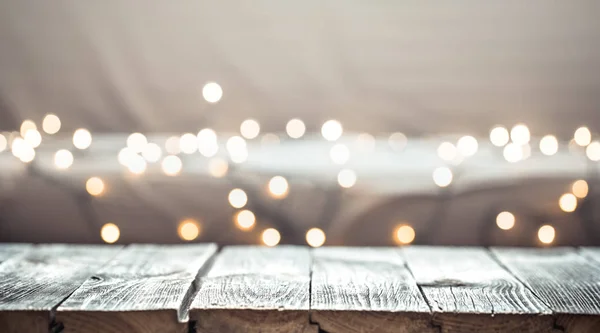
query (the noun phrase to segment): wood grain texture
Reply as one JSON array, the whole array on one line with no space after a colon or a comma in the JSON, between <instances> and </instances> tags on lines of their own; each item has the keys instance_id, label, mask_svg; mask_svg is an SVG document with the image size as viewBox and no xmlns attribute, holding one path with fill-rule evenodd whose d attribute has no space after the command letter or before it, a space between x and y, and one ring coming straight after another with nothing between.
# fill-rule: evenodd
<instances>
[{"instance_id":1,"label":"wood grain texture","mask_svg":"<svg viewBox=\"0 0 600 333\"><path fill-rule=\"evenodd\" d=\"M52 318L52 311L69 295L74 291L94 272L114 256L120 250L121 246L63 245L39 245L14 260L9 260L0 266L0 312L2 332L47 332ZM30 319L24 320L25 316ZM43 327L42 331L38 330Z\"/></svg>"},{"instance_id":2,"label":"wood grain texture","mask_svg":"<svg viewBox=\"0 0 600 333\"><path fill-rule=\"evenodd\" d=\"M31 244L17 243L0 243L0 264L5 261L18 255L22 254L26 251L31 248Z\"/></svg>"},{"instance_id":3,"label":"wood grain texture","mask_svg":"<svg viewBox=\"0 0 600 333\"><path fill-rule=\"evenodd\" d=\"M406 269L404 261L398 248L364 248L328 247L313 250L313 259L311 289L311 317L313 322L318 323L321 329L331 333L344 332L437 332L430 324L430 309L421 294L410 272Z\"/></svg>"},{"instance_id":4,"label":"wood grain texture","mask_svg":"<svg viewBox=\"0 0 600 333\"><path fill-rule=\"evenodd\" d=\"M190 317L197 322L197 332L217 333L222 332L305 332L314 331L314 327L310 327L308 314L309 306L310 271L310 256L308 248L292 246L281 246L273 248L250 246L233 246L224 248L216 258L211 270L201 280L199 291L192 303L190 310ZM221 311L225 309L232 311Z\"/></svg>"},{"instance_id":5,"label":"wood grain texture","mask_svg":"<svg viewBox=\"0 0 600 333\"><path fill-rule=\"evenodd\" d=\"M585 257L597 263L600 263L600 247L585 247L580 249L580 253Z\"/></svg>"},{"instance_id":6,"label":"wood grain texture","mask_svg":"<svg viewBox=\"0 0 600 333\"><path fill-rule=\"evenodd\" d=\"M128 332L132 333L161 332L183 332L187 330L188 306L196 289L197 277L209 260L217 251L216 244L194 244L162 246L158 245L140 245L128 246L105 266L90 278L74 293L58 307L56 316L58 322L63 323L66 332Z\"/></svg>"},{"instance_id":7,"label":"wood grain texture","mask_svg":"<svg viewBox=\"0 0 600 333\"><path fill-rule=\"evenodd\" d=\"M600 315L600 268L591 264L573 248L529 249L501 248L493 248L492 251L496 258L504 265L556 314L563 314Z\"/></svg>"}]
</instances>

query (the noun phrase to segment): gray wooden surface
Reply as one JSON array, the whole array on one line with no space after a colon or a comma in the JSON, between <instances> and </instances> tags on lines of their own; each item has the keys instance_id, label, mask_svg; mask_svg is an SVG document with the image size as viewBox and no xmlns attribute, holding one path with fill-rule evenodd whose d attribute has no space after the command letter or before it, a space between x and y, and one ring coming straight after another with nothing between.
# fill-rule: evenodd
<instances>
[{"instance_id":1,"label":"gray wooden surface","mask_svg":"<svg viewBox=\"0 0 600 333\"><path fill-rule=\"evenodd\" d=\"M585 257L590 259L600 264L600 247L585 247L580 249L580 253Z\"/></svg>"},{"instance_id":2,"label":"gray wooden surface","mask_svg":"<svg viewBox=\"0 0 600 333\"><path fill-rule=\"evenodd\" d=\"M57 321L61 322L73 332L88 332L93 327L103 327L107 330L137 332L162 332L172 329L171 326L185 328L185 325L175 325L187 321L188 317L187 309L195 291L195 284L197 275L217 250L216 244L188 244L163 246L157 245L132 245L127 247L105 266L92 276L57 309ZM138 315L140 322L134 326L126 324L134 322L126 317ZM140 312L147 313L145 318Z\"/></svg>"},{"instance_id":3,"label":"gray wooden surface","mask_svg":"<svg viewBox=\"0 0 600 333\"><path fill-rule=\"evenodd\" d=\"M27 250L31 248L31 244L15 243L4 243L0 244L0 263L1 263L20 254L22 254Z\"/></svg>"}]
</instances>

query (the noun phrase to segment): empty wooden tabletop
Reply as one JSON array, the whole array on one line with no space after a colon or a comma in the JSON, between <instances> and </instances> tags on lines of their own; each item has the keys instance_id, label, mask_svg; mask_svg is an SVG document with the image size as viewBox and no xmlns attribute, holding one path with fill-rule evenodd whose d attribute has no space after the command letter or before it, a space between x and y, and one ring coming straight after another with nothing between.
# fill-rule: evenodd
<instances>
[{"instance_id":1,"label":"empty wooden tabletop","mask_svg":"<svg viewBox=\"0 0 600 333\"><path fill-rule=\"evenodd\" d=\"M214 244L102 246L49 244L44 245L0 244L0 332L64 333L116 332L139 333L235 333L239 332L284 333L404 333L546 332L600 333L600 248L550 248L546 249L453 247L358 248L346 247L328 247L313 249L297 246L262 247L254 246L233 246L220 249Z\"/></svg>"}]
</instances>

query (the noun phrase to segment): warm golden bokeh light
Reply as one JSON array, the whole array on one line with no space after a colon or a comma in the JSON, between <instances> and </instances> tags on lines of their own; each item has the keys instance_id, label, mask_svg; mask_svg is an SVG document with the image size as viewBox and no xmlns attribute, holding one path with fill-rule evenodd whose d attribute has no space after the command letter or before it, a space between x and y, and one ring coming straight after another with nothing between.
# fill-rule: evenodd
<instances>
[{"instance_id":1,"label":"warm golden bokeh light","mask_svg":"<svg viewBox=\"0 0 600 333\"><path fill-rule=\"evenodd\" d=\"M335 141L340 138L343 133L343 128L340 122L336 120L328 120L322 125L321 132L323 137L328 141Z\"/></svg>"},{"instance_id":2,"label":"warm golden bokeh light","mask_svg":"<svg viewBox=\"0 0 600 333\"><path fill-rule=\"evenodd\" d=\"M214 82L209 82L204 85L202 92L203 97L207 102L212 103L216 103L220 101L223 95L223 91L221 87L218 83Z\"/></svg>"},{"instance_id":3,"label":"warm golden bokeh light","mask_svg":"<svg viewBox=\"0 0 600 333\"><path fill-rule=\"evenodd\" d=\"M580 127L575 131L574 135L574 139L576 143L580 146L586 146L590 144L592 136L590 130L586 127Z\"/></svg>"},{"instance_id":4,"label":"warm golden bokeh light","mask_svg":"<svg viewBox=\"0 0 600 333\"><path fill-rule=\"evenodd\" d=\"M190 219L185 219L179 223L178 230L178 234L181 239L187 241L191 241L195 239L200 235L201 229L200 224L196 220Z\"/></svg>"},{"instance_id":5,"label":"warm golden bokeh light","mask_svg":"<svg viewBox=\"0 0 600 333\"><path fill-rule=\"evenodd\" d=\"M539 146L541 152L545 155L550 156L556 154L558 150L558 141L556 137L552 135L545 135L541 140Z\"/></svg>"},{"instance_id":6,"label":"warm golden bokeh light","mask_svg":"<svg viewBox=\"0 0 600 333\"><path fill-rule=\"evenodd\" d=\"M75 131L73 135L73 143L75 147L81 150L89 148L92 142L92 136L90 132L86 129L84 128L80 128Z\"/></svg>"},{"instance_id":7,"label":"warm golden bokeh light","mask_svg":"<svg viewBox=\"0 0 600 333\"><path fill-rule=\"evenodd\" d=\"M101 178L97 177L90 177L86 182L86 189L89 194L93 196L99 196L103 195L105 190L105 186L104 182Z\"/></svg>"},{"instance_id":8,"label":"warm golden bokeh light","mask_svg":"<svg viewBox=\"0 0 600 333\"><path fill-rule=\"evenodd\" d=\"M499 213L496 218L496 223L499 228L503 230L509 230L513 228L515 224L515 216L511 213L506 211L502 211L504 212Z\"/></svg>"},{"instance_id":9,"label":"warm golden bokeh light","mask_svg":"<svg viewBox=\"0 0 600 333\"><path fill-rule=\"evenodd\" d=\"M449 142L442 142L439 146L437 150L437 155L438 153L439 158L445 161L450 161L454 159L457 155L457 150L454 144L453 144Z\"/></svg>"},{"instance_id":10,"label":"warm golden bokeh light","mask_svg":"<svg viewBox=\"0 0 600 333\"><path fill-rule=\"evenodd\" d=\"M175 176L179 174L181 172L182 168L182 163L181 159L177 156L173 155L169 155L164 158L161 164L161 167L164 173L169 176Z\"/></svg>"},{"instance_id":11,"label":"warm golden bokeh light","mask_svg":"<svg viewBox=\"0 0 600 333\"><path fill-rule=\"evenodd\" d=\"M175 155L181 153L180 148L179 137L177 136L170 136L165 142L165 151L169 154Z\"/></svg>"},{"instance_id":12,"label":"warm golden bokeh light","mask_svg":"<svg viewBox=\"0 0 600 333\"><path fill-rule=\"evenodd\" d=\"M260 133L260 125L256 120L252 119L246 119L248 120L244 120L240 126L240 132L243 137L247 139L253 139L257 137Z\"/></svg>"},{"instance_id":13,"label":"warm golden bokeh light","mask_svg":"<svg viewBox=\"0 0 600 333\"><path fill-rule=\"evenodd\" d=\"M575 211L577 207L577 198L574 194L570 193L565 193L560 197L559 201L559 205L561 209L562 210L569 213Z\"/></svg>"},{"instance_id":14,"label":"warm golden bokeh light","mask_svg":"<svg viewBox=\"0 0 600 333\"><path fill-rule=\"evenodd\" d=\"M197 136L191 133L185 133L180 137L179 141L180 147L180 151L185 154L192 154L198 151L198 141Z\"/></svg>"},{"instance_id":15,"label":"warm golden bokeh light","mask_svg":"<svg viewBox=\"0 0 600 333\"><path fill-rule=\"evenodd\" d=\"M160 159L162 155L162 150L158 144L154 143L148 143L144 148L142 152L142 156L147 162L154 163L160 160Z\"/></svg>"},{"instance_id":16,"label":"warm golden bokeh light","mask_svg":"<svg viewBox=\"0 0 600 333\"><path fill-rule=\"evenodd\" d=\"M59 169L68 169L73 164L74 160L73 154L69 151L64 149L60 149L62 150L57 151L54 156L54 162L55 166Z\"/></svg>"},{"instance_id":17,"label":"warm golden bokeh light","mask_svg":"<svg viewBox=\"0 0 600 333\"><path fill-rule=\"evenodd\" d=\"M255 214L252 211L248 210L242 210L238 212L237 212L235 216L235 220L236 224L240 229L245 230L250 230L254 227L256 220Z\"/></svg>"},{"instance_id":18,"label":"warm golden bokeh light","mask_svg":"<svg viewBox=\"0 0 600 333\"><path fill-rule=\"evenodd\" d=\"M47 114L44 118L42 124L42 128L45 133L50 134L50 135L55 134L60 130L61 126L61 122L58 116L57 116L53 114Z\"/></svg>"},{"instance_id":19,"label":"warm golden bokeh light","mask_svg":"<svg viewBox=\"0 0 600 333\"><path fill-rule=\"evenodd\" d=\"M211 157L217 154L219 149L217 135L215 131L209 128L204 128L198 132L197 136L198 144L198 150L200 154L206 157Z\"/></svg>"},{"instance_id":20,"label":"warm golden bokeh light","mask_svg":"<svg viewBox=\"0 0 600 333\"><path fill-rule=\"evenodd\" d=\"M589 159L593 161L600 161L600 142L596 141L593 141L587 146L586 150L586 154Z\"/></svg>"},{"instance_id":21,"label":"warm golden bokeh light","mask_svg":"<svg viewBox=\"0 0 600 333\"><path fill-rule=\"evenodd\" d=\"M242 189L237 188L232 190L231 190L228 196L228 200L231 206L235 208L241 208L245 206L247 204L248 198L246 194Z\"/></svg>"},{"instance_id":22,"label":"warm golden bokeh light","mask_svg":"<svg viewBox=\"0 0 600 333\"><path fill-rule=\"evenodd\" d=\"M281 235L280 234L276 229L272 228L269 228L264 230L261 236L263 243L267 246L271 247L275 246L279 243L281 239Z\"/></svg>"},{"instance_id":23,"label":"warm golden bokeh light","mask_svg":"<svg viewBox=\"0 0 600 333\"><path fill-rule=\"evenodd\" d=\"M299 119L292 119L287 123L286 127L286 131L289 137L294 138L292 139L297 139L301 137L305 134L306 128L306 127L303 121Z\"/></svg>"},{"instance_id":24,"label":"warm golden bokeh light","mask_svg":"<svg viewBox=\"0 0 600 333\"><path fill-rule=\"evenodd\" d=\"M144 149L148 142L146 137L144 134L140 133L133 133L128 136L128 137L126 141L126 144L129 149L136 153L141 153Z\"/></svg>"},{"instance_id":25,"label":"warm golden bokeh light","mask_svg":"<svg viewBox=\"0 0 600 333\"><path fill-rule=\"evenodd\" d=\"M208 163L208 168L210 175L216 178L221 178L225 176L227 174L228 170L228 162L223 159L216 157L215 158L211 158Z\"/></svg>"},{"instance_id":26,"label":"warm golden bokeh light","mask_svg":"<svg viewBox=\"0 0 600 333\"><path fill-rule=\"evenodd\" d=\"M433 175L433 179L435 184L440 187L446 187L452 183L453 177L452 171L449 168L445 167L439 167L434 170Z\"/></svg>"},{"instance_id":27,"label":"warm golden bokeh light","mask_svg":"<svg viewBox=\"0 0 600 333\"><path fill-rule=\"evenodd\" d=\"M309 230L308 230L306 234L306 238L307 244L311 246L312 247L318 247L322 246L325 242L326 240L326 236L322 229L317 228L313 228Z\"/></svg>"},{"instance_id":28,"label":"warm golden bokeh light","mask_svg":"<svg viewBox=\"0 0 600 333\"><path fill-rule=\"evenodd\" d=\"M289 185L287 181L284 177L280 176L276 176L272 178L271 178L268 184L269 194L270 192L271 197L278 199L284 198L287 196L289 189Z\"/></svg>"},{"instance_id":29,"label":"warm golden bokeh light","mask_svg":"<svg viewBox=\"0 0 600 333\"><path fill-rule=\"evenodd\" d=\"M393 150L397 151L401 151L406 147L408 140L405 134L400 132L394 132L396 133L392 133L388 139L388 143Z\"/></svg>"},{"instance_id":30,"label":"warm golden bokeh light","mask_svg":"<svg viewBox=\"0 0 600 333\"><path fill-rule=\"evenodd\" d=\"M520 161L524 158L523 154L524 152L521 146L518 145L514 143L509 143L504 147L503 151L503 155L506 160L511 163L514 163Z\"/></svg>"},{"instance_id":31,"label":"warm golden bokeh light","mask_svg":"<svg viewBox=\"0 0 600 333\"><path fill-rule=\"evenodd\" d=\"M550 244L554 241L556 232L555 231L554 227L553 227L549 225L544 225L538 229L538 239L544 244Z\"/></svg>"},{"instance_id":32,"label":"warm golden bokeh light","mask_svg":"<svg viewBox=\"0 0 600 333\"><path fill-rule=\"evenodd\" d=\"M126 166L131 173L136 175L140 175L144 173L145 172L147 167L147 163L145 159L139 155L135 154L133 155L132 155Z\"/></svg>"},{"instance_id":33,"label":"warm golden bokeh light","mask_svg":"<svg viewBox=\"0 0 600 333\"><path fill-rule=\"evenodd\" d=\"M510 139L508 130L505 127L499 126L493 128L490 132L490 141L491 141L493 145L500 147L504 146L508 143Z\"/></svg>"},{"instance_id":34,"label":"warm golden bokeh light","mask_svg":"<svg viewBox=\"0 0 600 333\"><path fill-rule=\"evenodd\" d=\"M572 192L576 197L581 198L585 198L588 194L589 189L588 184L585 180L576 180L572 185Z\"/></svg>"},{"instance_id":35,"label":"warm golden bokeh light","mask_svg":"<svg viewBox=\"0 0 600 333\"><path fill-rule=\"evenodd\" d=\"M42 141L42 137L39 131L38 131L34 129L30 129L32 130L28 130L25 134L24 139L31 147L35 148L39 147Z\"/></svg>"},{"instance_id":36,"label":"warm golden bokeh light","mask_svg":"<svg viewBox=\"0 0 600 333\"><path fill-rule=\"evenodd\" d=\"M344 169L339 172L337 177L338 183L341 187L346 188L350 188L355 185L357 180L357 176L355 172L352 170L348 169Z\"/></svg>"},{"instance_id":37,"label":"warm golden bokeh light","mask_svg":"<svg viewBox=\"0 0 600 333\"><path fill-rule=\"evenodd\" d=\"M37 127L35 123L31 120L24 120L21 125L20 129L20 133L21 137L25 137L27 131L32 130L37 130Z\"/></svg>"},{"instance_id":38,"label":"warm golden bokeh light","mask_svg":"<svg viewBox=\"0 0 600 333\"><path fill-rule=\"evenodd\" d=\"M350 155L350 152L347 146L343 144L335 144L330 150L330 157L332 161L336 164L341 165L345 164L349 159Z\"/></svg>"},{"instance_id":39,"label":"warm golden bokeh light","mask_svg":"<svg viewBox=\"0 0 600 333\"><path fill-rule=\"evenodd\" d=\"M405 224L398 226L395 233L395 239L397 243L402 244L409 244L413 242L416 234L414 229L409 225Z\"/></svg>"},{"instance_id":40,"label":"warm golden bokeh light","mask_svg":"<svg viewBox=\"0 0 600 333\"><path fill-rule=\"evenodd\" d=\"M518 145L523 145L530 142L530 132L528 127L524 124L517 124L512 128L510 134L511 141Z\"/></svg>"},{"instance_id":41,"label":"warm golden bokeh light","mask_svg":"<svg viewBox=\"0 0 600 333\"><path fill-rule=\"evenodd\" d=\"M101 231L101 237L103 241L110 244L114 243L119 239L120 235L120 231L118 227L118 226L113 223L107 223L102 226Z\"/></svg>"},{"instance_id":42,"label":"warm golden bokeh light","mask_svg":"<svg viewBox=\"0 0 600 333\"><path fill-rule=\"evenodd\" d=\"M465 157L469 157L475 155L478 149L478 142L476 138L472 136L467 135L462 137L457 141L457 145L456 147L458 151L461 155Z\"/></svg>"}]
</instances>

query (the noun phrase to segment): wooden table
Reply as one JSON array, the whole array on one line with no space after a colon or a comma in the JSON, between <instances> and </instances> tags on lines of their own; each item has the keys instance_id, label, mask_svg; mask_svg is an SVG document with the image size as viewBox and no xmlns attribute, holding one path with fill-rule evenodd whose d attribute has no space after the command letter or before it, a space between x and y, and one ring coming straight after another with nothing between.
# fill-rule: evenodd
<instances>
[{"instance_id":1,"label":"wooden table","mask_svg":"<svg viewBox=\"0 0 600 333\"><path fill-rule=\"evenodd\" d=\"M600 333L600 248L560 248L540 249L440 247L370 248L327 247L316 249L294 246L265 247L235 246L218 249L215 244L105 246L0 244L0 332L10 333L67 332L116 332L139 333L191 332L212 333L243 332L317 333L416 332L432 333L449 332L549 332Z\"/></svg>"}]
</instances>

